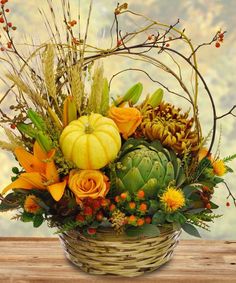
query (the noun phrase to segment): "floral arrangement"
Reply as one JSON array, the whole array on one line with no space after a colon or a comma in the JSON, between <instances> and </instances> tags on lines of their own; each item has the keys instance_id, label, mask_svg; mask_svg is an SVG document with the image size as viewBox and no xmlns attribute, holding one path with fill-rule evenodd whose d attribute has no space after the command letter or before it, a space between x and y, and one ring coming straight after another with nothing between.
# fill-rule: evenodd
<instances>
[{"instance_id":1,"label":"floral arrangement","mask_svg":"<svg viewBox=\"0 0 236 283\"><path fill-rule=\"evenodd\" d=\"M11 35L18 30L10 21L10 12L7 0L1 0L0 22L5 37L1 39L1 50L5 57L1 60L13 68L6 77L12 84L0 101L3 106L10 94L14 95L15 102L1 108L1 124L9 141L0 140L0 147L13 153L20 166L12 168L13 175L12 181L1 193L0 211L17 210L15 218L24 222L32 222L34 227L38 227L45 221L52 227L57 227L58 233L75 229L87 236L96 237L96 232L105 227L111 227L118 233L125 233L129 236L156 236L160 234L159 227L166 225L181 228L192 235L200 237L197 227L209 230L209 223L220 216L213 212L219 206L213 202L214 193L220 183L228 189L227 206L236 201L223 176L233 170L227 165L236 155L223 158L219 156L219 149L212 153L215 142L217 120L231 114L235 107L223 115L217 115L212 95L197 65L196 52L205 45L218 48L224 43L225 31L218 31L210 42L194 47L184 31L177 28L179 21L173 25L164 24L147 18L130 10L127 3L118 5L114 12L114 20L111 30L111 49L101 49L87 43L88 31L92 8L91 1L85 34L82 39L80 32L76 34L80 22L71 18L69 1L63 1L64 22L66 37L66 42L61 41L53 5L49 1L52 23L45 21L51 36L51 42L35 47L27 59L18 50ZM155 80L143 70L130 68L113 75L110 81L105 77L102 63L94 63L99 59L109 58L114 55L126 56L131 60L139 60L151 65L173 77L182 88L181 93L170 89L167 84ZM141 72L160 86L152 95L142 96L143 86L139 81L115 98L111 93L111 84L114 77L129 71L137 71ZM213 129L206 138L202 136L201 126L198 115L198 86L201 81L204 86L212 107L213 117ZM126 15L143 18L150 23L141 29L124 33L119 27L120 18ZM193 92L189 90L181 74L182 67L176 58L181 58L193 71ZM191 109L187 112L168 101L167 92L190 104ZM178 66L178 73L160 60L165 54ZM189 46L190 54L182 54L178 49L178 43ZM36 67L36 59L41 61ZM18 64L14 64L16 56Z\"/></svg>"}]
</instances>

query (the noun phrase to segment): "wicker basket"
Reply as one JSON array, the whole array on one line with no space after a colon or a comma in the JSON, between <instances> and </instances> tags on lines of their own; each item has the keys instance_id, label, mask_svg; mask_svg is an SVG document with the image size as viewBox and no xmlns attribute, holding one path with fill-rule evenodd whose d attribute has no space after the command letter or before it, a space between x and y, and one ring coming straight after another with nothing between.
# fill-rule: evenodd
<instances>
[{"instance_id":1,"label":"wicker basket","mask_svg":"<svg viewBox=\"0 0 236 283\"><path fill-rule=\"evenodd\" d=\"M77 231L72 231L65 233L59 235L64 248L67 258L82 270L90 274L103 275L108 275L125 276L129 277L138 276L146 272L150 272L155 270L162 265L169 261L172 257L173 251L178 242L181 231L170 228L161 228L161 233L159 237L143 238L131 238L124 235L118 235L111 229L105 229L99 232L96 238L87 238Z\"/></svg>"}]
</instances>

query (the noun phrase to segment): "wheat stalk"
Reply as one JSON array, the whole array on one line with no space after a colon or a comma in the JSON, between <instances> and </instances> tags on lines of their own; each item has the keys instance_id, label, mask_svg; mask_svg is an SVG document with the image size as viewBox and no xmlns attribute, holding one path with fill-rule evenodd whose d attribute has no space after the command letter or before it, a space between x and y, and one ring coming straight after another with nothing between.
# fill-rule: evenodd
<instances>
[{"instance_id":1,"label":"wheat stalk","mask_svg":"<svg viewBox=\"0 0 236 283\"><path fill-rule=\"evenodd\" d=\"M47 89L48 95L54 99L55 101L57 100L56 93L56 87L54 71L54 49L52 45L50 43L46 48L43 54L43 70L44 74L45 82Z\"/></svg>"},{"instance_id":2,"label":"wheat stalk","mask_svg":"<svg viewBox=\"0 0 236 283\"><path fill-rule=\"evenodd\" d=\"M24 81L19 78L19 76L11 74L7 74L6 77L14 83L19 89L20 90L25 93L36 106L41 106L42 108L46 108L49 106L47 101L43 99L40 95L29 87L29 85L25 84Z\"/></svg>"},{"instance_id":3,"label":"wheat stalk","mask_svg":"<svg viewBox=\"0 0 236 283\"><path fill-rule=\"evenodd\" d=\"M74 97L78 111L82 110L81 109L82 99L84 95L84 85L81 79L80 68L78 64L76 64L69 69L69 74L70 74L69 78L71 87L71 95Z\"/></svg>"},{"instance_id":4,"label":"wheat stalk","mask_svg":"<svg viewBox=\"0 0 236 283\"><path fill-rule=\"evenodd\" d=\"M101 65L99 65L95 68L93 78L93 83L91 89L91 95L90 93L88 108L89 106L89 111L99 113L102 99L102 95L103 89L104 80L103 73L104 73L103 66Z\"/></svg>"}]
</instances>

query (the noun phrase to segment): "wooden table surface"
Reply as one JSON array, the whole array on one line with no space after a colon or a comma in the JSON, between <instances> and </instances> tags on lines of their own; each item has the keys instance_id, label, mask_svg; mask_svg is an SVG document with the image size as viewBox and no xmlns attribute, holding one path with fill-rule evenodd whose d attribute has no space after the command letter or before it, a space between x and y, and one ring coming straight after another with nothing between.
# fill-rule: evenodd
<instances>
[{"instance_id":1,"label":"wooden table surface","mask_svg":"<svg viewBox=\"0 0 236 283\"><path fill-rule=\"evenodd\" d=\"M169 263L152 273L144 276L133 278L122 278L87 275L71 264L64 256L59 240L56 238L0 238L0 282L8 283L13 282L21 283L30 282L43 282L48 283L52 282L59 283L90 282L94 283L119 282L125 283L132 282L156 282L160 283L165 282L194 283L200 282L205 283L211 282L213 283L236 282L236 241L219 241L197 240L182 240L176 249L174 257Z\"/></svg>"}]
</instances>

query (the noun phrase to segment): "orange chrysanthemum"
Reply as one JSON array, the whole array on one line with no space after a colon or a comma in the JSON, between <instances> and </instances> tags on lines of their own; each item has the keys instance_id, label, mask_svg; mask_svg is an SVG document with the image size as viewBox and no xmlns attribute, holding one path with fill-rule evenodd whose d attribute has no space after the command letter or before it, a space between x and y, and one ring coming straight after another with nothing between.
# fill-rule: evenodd
<instances>
[{"instance_id":1,"label":"orange chrysanthemum","mask_svg":"<svg viewBox=\"0 0 236 283\"><path fill-rule=\"evenodd\" d=\"M214 161L212 164L213 168L213 172L218 176L222 176L226 173L227 169L225 165L224 161L219 159L219 160Z\"/></svg>"},{"instance_id":2,"label":"orange chrysanthemum","mask_svg":"<svg viewBox=\"0 0 236 283\"><path fill-rule=\"evenodd\" d=\"M26 212L35 214L39 212L41 208L38 204L37 202L38 198L33 195L29 195L25 200L24 205L24 209Z\"/></svg>"}]
</instances>

